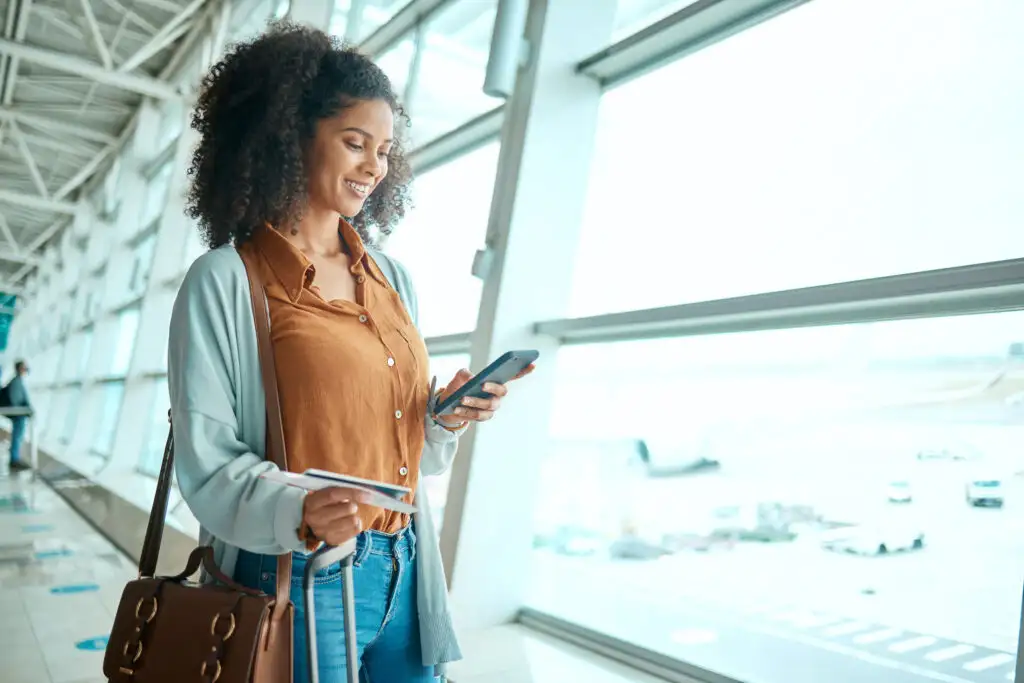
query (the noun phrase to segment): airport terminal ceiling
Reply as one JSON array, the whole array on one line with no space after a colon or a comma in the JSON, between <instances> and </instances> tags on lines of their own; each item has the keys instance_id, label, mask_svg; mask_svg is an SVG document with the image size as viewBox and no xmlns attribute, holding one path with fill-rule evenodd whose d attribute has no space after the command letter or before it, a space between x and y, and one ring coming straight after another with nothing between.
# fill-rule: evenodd
<instances>
[{"instance_id":1,"label":"airport terminal ceiling","mask_svg":"<svg viewBox=\"0 0 1024 683\"><path fill-rule=\"evenodd\" d=\"M617 0L606 40L574 58L579 74L544 72L580 97L563 98L533 82L529 105L484 94L482 87L499 0L338 0L324 17L331 31L369 49L402 93L413 119L416 206L385 246L410 271L433 369L440 376L478 362L486 329L474 329L495 315L543 347L551 376L531 400L528 423L544 425L540 447L511 453L494 444L489 424L459 458L473 457L473 477L457 469L451 482L484 481L496 462L533 461L538 474L522 562L529 579L519 619L698 678L707 670L743 683L819 683L811 666L830 671L829 683L1005 683L1013 680L1024 570L1024 6L1016 0ZM20 353L30 359L40 447L84 477L124 492L141 509L156 471L167 430L166 333L170 307L183 272L204 249L182 213L188 95L220 46L253 34L303 0L8 0L0 13L0 292L21 294L5 365ZM549 279L530 319L504 289L508 276L535 287L535 272L507 261L498 286L472 274L477 251L500 245L488 227L510 214L507 238L530 231L534 247L563 254L573 273ZM427 480L431 501L449 529L487 508L470 486L450 486L448 476ZM536 142L583 134L555 127L565 112L588 119L588 145L575 147L581 160ZM525 206L571 206L576 222L525 225L516 217ZM499 486L484 496L501 504L493 528L513 535L508 509L517 503ZM186 533L197 524L179 498L173 523ZM508 178L511 160L530 165L530 178Z\"/></svg>"}]
</instances>

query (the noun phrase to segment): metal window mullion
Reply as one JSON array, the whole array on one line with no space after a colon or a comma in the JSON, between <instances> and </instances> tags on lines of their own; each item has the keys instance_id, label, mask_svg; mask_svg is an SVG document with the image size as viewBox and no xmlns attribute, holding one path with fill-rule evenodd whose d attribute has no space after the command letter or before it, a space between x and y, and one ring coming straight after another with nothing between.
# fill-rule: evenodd
<instances>
[{"instance_id":1,"label":"metal window mullion","mask_svg":"<svg viewBox=\"0 0 1024 683\"><path fill-rule=\"evenodd\" d=\"M404 106L410 115L414 115L414 101L419 83L422 66L423 54L427 46L427 38L428 26L426 22L420 22L416 27L414 33L414 51L409 66L405 90L403 94Z\"/></svg>"},{"instance_id":2,"label":"metal window mullion","mask_svg":"<svg viewBox=\"0 0 1024 683\"><path fill-rule=\"evenodd\" d=\"M574 344L771 330L917 318L930 318L1024 310L1024 258L958 267L710 301L592 316L544 321L534 325L538 334L554 337L565 344Z\"/></svg>"},{"instance_id":3,"label":"metal window mullion","mask_svg":"<svg viewBox=\"0 0 1024 683\"><path fill-rule=\"evenodd\" d=\"M671 62L703 49L733 35L749 29L809 1L805 0L699 0L596 53L577 64L577 71L598 80L606 89L620 85Z\"/></svg>"}]
</instances>

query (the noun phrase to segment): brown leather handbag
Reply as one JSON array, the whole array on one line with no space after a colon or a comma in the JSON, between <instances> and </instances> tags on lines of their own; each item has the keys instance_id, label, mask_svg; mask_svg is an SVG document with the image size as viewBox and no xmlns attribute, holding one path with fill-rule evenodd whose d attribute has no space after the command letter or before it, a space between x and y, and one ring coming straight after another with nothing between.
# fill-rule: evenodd
<instances>
[{"instance_id":1,"label":"brown leather handbag","mask_svg":"<svg viewBox=\"0 0 1024 683\"><path fill-rule=\"evenodd\" d=\"M158 578L155 574L168 503L174 451L173 430L168 435L139 565L139 578L126 584L113 624L103 662L103 673L111 683L184 683L192 680L207 683L290 683L293 677L294 607L290 599L291 553L278 556L276 596L238 585L215 565L212 547L198 546L191 554L184 570L176 576ZM267 404L267 457L283 470L287 469L281 414L269 329L269 310L264 289L254 275L255 267L243 256L248 275ZM218 583L195 583L188 581L202 566Z\"/></svg>"}]
</instances>

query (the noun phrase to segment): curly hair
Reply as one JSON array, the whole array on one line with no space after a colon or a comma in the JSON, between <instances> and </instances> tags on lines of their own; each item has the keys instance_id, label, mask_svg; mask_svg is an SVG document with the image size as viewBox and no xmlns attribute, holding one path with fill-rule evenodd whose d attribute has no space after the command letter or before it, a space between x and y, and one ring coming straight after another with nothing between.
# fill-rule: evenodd
<instances>
[{"instance_id":1,"label":"curly hair","mask_svg":"<svg viewBox=\"0 0 1024 683\"><path fill-rule=\"evenodd\" d=\"M191 178L186 214L197 221L207 246L214 248L228 243L241 244L250 238L255 227L267 223L277 226L292 224L302 217L307 201L306 149L315 135L317 121L330 117L361 100L382 100L389 104L398 122L408 127L409 121L386 74L366 56L323 32L285 22L276 22L262 35L249 42L236 43L204 78L190 124L200 135L188 173ZM408 187L412 172L403 153L401 135L397 135L388 155L388 172L366 201L360 214L349 219L365 241L372 242L372 229L386 236L404 215L410 202Z\"/></svg>"}]
</instances>

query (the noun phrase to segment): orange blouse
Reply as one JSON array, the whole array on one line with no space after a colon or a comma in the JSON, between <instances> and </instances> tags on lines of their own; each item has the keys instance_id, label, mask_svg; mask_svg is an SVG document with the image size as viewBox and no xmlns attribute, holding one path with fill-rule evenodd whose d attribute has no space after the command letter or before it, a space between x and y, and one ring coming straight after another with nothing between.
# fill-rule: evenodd
<instances>
[{"instance_id":1,"label":"orange blouse","mask_svg":"<svg viewBox=\"0 0 1024 683\"><path fill-rule=\"evenodd\" d=\"M276 365L289 470L297 472L315 468L406 486L414 490L405 500L411 503L418 479L420 459L425 439L424 423L429 390L427 349L398 295L365 248L356 230L341 220L338 233L351 254L351 270L356 282L356 301L326 301L312 287L316 269L306 256L282 235L268 227L259 228L242 248L255 256L268 293L271 322L271 337ZM393 533L408 524L407 515L374 507L361 508L363 528Z\"/></svg>"}]
</instances>

